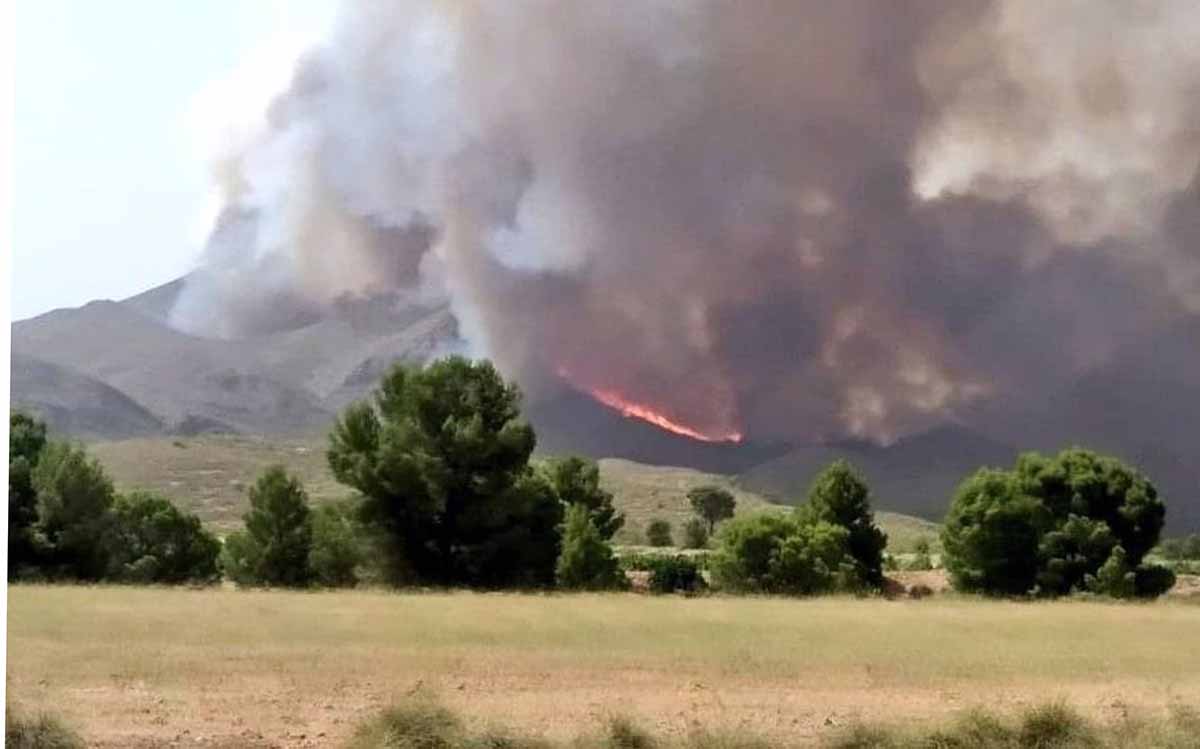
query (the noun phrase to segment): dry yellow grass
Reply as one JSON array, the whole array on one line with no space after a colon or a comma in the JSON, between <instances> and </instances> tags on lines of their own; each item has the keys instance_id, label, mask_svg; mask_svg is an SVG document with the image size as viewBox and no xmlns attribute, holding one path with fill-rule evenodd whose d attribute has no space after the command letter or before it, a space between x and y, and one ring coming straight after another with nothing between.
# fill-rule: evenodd
<instances>
[{"instance_id":1,"label":"dry yellow grass","mask_svg":"<svg viewBox=\"0 0 1200 749\"><path fill-rule=\"evenodd\" d=\"M333 746L350 734L353 724L420 685L465 714L556 737L576 735L613 711L640 716L653 730L678 735L694 724L754 727L760 733L813 738L851 720L925 721L974 704L1002 710L1059 697L1102 719L1129 706L1155 712L1174 701L1200 705L1200 607L1173 603L1126 605L1088 602L1012 603L949 598L920 601L645 598L632 595L403 594L376 592L304 593L22 585L9 588L9 687L25 707L54 709L103 746L128 746L140 738L223 737L253 745L255 736L281 746Z\"/></svg>"}]
</instances>

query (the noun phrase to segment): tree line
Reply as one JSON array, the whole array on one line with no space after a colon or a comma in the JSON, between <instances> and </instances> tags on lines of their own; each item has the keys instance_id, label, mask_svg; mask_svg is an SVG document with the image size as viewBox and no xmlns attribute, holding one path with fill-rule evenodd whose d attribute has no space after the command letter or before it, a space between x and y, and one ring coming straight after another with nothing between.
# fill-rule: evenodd
<instances>
[{"instance_id":1,"label":"tree line","mask_svg":"<svg viewBox=\"0 0 1200 749\"><path fill-rule=\"evenodd\" d=\"M520 416L521 392L488 362L449 356L423 367L395 366L370 399L349 406L332 425L326 457L335 479L355 493L351 500L313 508L301 483L279 465L266 470L251 487L243 527L222 542L164 497L144 492L117 494L101 466L80 447L47 439L45 425L20 412L10 415L9 577L150 583L213 582L222 576L244 585L353 586L365 567L386 584L510 588L619 589L628 582L611 540L625 521L600 483L596 462L573 456L536 465L531 459L537 438ZM1149 480L1120 461L1076 448L1052 457L1026 453L1011 471L982 469L959 485L942 530L945 565L957 589L987 594L1052 596L1087 591L1119 597L1156 597L1174 584L1172 571L1145 562L1162 529L1166 506ZM703 586L702 563L713 586L732 592L800 595L878 590L882 585L886 536L875 523L868 483L850 464L838 460L815 478L805 503L788 513L734 514L735 498L723 487L698 487L687 495L696 517L684 527L685 547L714 547L701 563L685 557L642 561L659 589ZM655 523L646 531L652 543L670 544L670 528Z\"/></svg>"}]
</instances>

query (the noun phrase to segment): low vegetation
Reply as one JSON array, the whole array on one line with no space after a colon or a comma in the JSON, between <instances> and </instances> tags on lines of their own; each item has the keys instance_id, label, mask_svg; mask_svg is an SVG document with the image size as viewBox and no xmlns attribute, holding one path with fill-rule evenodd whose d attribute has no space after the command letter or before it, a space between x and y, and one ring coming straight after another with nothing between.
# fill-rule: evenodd
<instances>
[{"instance_id":1,"label":"low vegetation","mask_svg":"<svg viewBox=\"0 0 1200 749\"><path fill-rule=\"evenodd\" d=\"M666 554L640 554L624 557L620 560L622 568L629 571L647 573L646 587L649 592L664 594L676 593L693 594L703 590L708 586L701 571L706 559L702 555Z\"/></svg>"},{"instance_id":2,"label":"low vegetation","mask_svg":"<svg viewBox=\"0 0 1200 749\"><path fill-rule=\"evenodd\" d=\"M158 583L211 582L217 578L218 540L202 526L198 518L177 509L169 500L151 493L137 491L118 496L104 468L80 446L46 439L45 425L22 413L10 414L9 580L25 578L92 582L103 580L136 583Z\"/></svg>"},{"instance_id":3,"label":"low vegetation","mask_svg":"<svg viewBox=\"0 0 1200 749\"><path fill-rule=\"evenodd\" d=\"M625 587L626 579L611 548L605 541L603 534L597 527L587 506L581 503L571 505L567 511L562 543L562 550L556 566L556 577L559 587L568 590L613 590Z\"/></svg>"},{"instance_id":4,"label":"low vegetation","mask_svg":"<svg viewBox=\"0 0 1200 749\"><path fill-rule=\"evenodd\" d=\"M958 589L995 595L1055 596L1084 591L1122 598L1159 596L1174 584L1174 574L1165 567L1144 563L1145 556L1158 542L1166 507L1150 480L1117 460L1079 449L1068 449L1051 459L1031 452L1020 457L1013 471L983 469L963 482L955 494L942 533L947 566Z\"/></svg>"},{"instance_id":5,"label":"low vegetation","mask_svg":"<svg viewBox=\"0 0 1200 749\"><path fill-rule=\"evenodd\" d=\"M244 516L245 530L234 533L226 541L221 563L230 579L245 585L268 585L288 587L304 587L311 583L314 577L310 561L313 544L313 523L307 495L298 481L287 474L283 466L275 466L268 469L249 491L250 511Z\"/></svg>"},{"instance_id":6,"label":"low vegetation","mask_svg":"<svg viewBox=\"0 0 1200 749\"><path fill-rule=\"evenodd\" d=\"M147 492L134 492L117 498L112 512L110 577L123 582L177 584L191 582L205 583L217 580L219 576L217 561L221 548L220 541L202 527L199 519L178 509L166 498Z\"/></svg>"},{"instance_id":7,"label":"low vegetation","mask_svg":"<svg viewBox=\"0 0 1200 749\"><path fill-rule=\"evenodd\" d=\"M1194 749L1200 730L1200 712L1177 705L1165 716L1151 719L1128 716L1106 724L1090 721L1064 704L1052 702L1027 708L1012 716L1000 716L982 709L970 711L946 724L912 729L898 729L881 725L855 724L845 729L828 731L826 736L803 744L835 749ZM559 746L607 749L770 749L797 746L792 740L764 737L745 727L714 730L695 725L684 736L656 735L625 715L610 716L592 732L579 735L572 742L553 742L539 736L496 727L471 731L459 715L424 694L387 709L361 725L346 749L494 749L501 746L522 749L554 749Z\"/></svg>"},{"instance_id":8,"label":"low vegetation","mask_svg":"<svg viewBox=\"0 0 1200 749\"><path fill-rule=\"evenodd\" d=\"M796 508L790 516L772 515L743 516L727 522L718 535L717 547L710 564L713 581L717 586L730 591L802 595L879 589L882 584L883 551L887 536L875 525L866 484L847 463L838 461L814 479L807 503Z\"/></svg>"},{"instance_id":9,"label":"low vegetation","mask_svg":"<svg viewBox=\"0 0 1200 749\"><path fill-rule=\"evenodd\" d=\"M707 535L712 535L718 522L728 519L733 517L736 506L736 501L732 493L721 487L710 485L705 485L694 489L688 492L687 496L693 510L707 525Z\"/></svg>"},{"instance_id":10,"label":"low vegetation","mask_svg":"<svg viewBox=\"0 0 1200 749\"><path fill-rule=\"evenodd\" d=\"M1005 749L1194 749L1200 734L1200 711L1180 705L1173 705L1165 716L1150 718L1126 715L1107 724L1089 720L1061 702L1053 702L1026 708L1014 716L1000 716L982 709L970 710L947 725L914 729L899 729L882 725L855 725L825 743L829 749Z\"/></svg>"},{"instance_id":11,"label":"low vegetation","mask_svg":"<svg viewBox=\"0 0 1200 749\"><path fill-rule=\"evenodd\" d=\"M504 381L489 361L477 362L450 356L423 368L396 367L384 377L373 400L350 406L332 427L328 457L336 479L361 494L363 520L378 528L388 541L388 577L394 582L493 588L543 586L553 584L564 508L550 481L529 462L536 440L532 428L520 419L520 393L515 385Z\"/></svg>"},{"instance_id":12,"label":"low vegetation","mask_svg":"<svg viewBox=\"0 0 1200 749\"><path fill-rule=\"evenodd\" d=\"M683 548L688 549L702 549L707 547L710 536L708 528L704 521L698 518L692 518L687 521L683 528Z\"/></svg>"},{"instance_id":13,"label":"low vegetation","mask_svg":"<svg viewBox=\"0 0 1200 749\"><path fill-rule=\"evenodd\" d=\"M624 587L613 542L628 526L594 461L575 456L534 461L535 432L521 418L521 393L487 362L451 356L423 367L397 366L386 375L371 399L351 405L333 425L326 454L330 471L350 497L314 508L302 479L280 464L268 467L249 488L243 525L220 542L193 516L162 495L138 491L118 495L102 465L81 446L46 439L45 427L26 415L12 414L10 452L10 573L14 578L172 584L215 582L221 575L243 586L348 587L363 581L452 588L606 590ZM1084 593L1122 598L1160 596L1176 581L1173 570L1148 559L1163 526L1165 505L1148 479L1114 459L1072 448L1051 459L1028 453L1012 471L982 470L959 486L940 536L943 548L937 556L960 591L995 595L1050 596ZM884 570L925 571L936 565L928 537L903 530L910 553L885 557L889 539L876 520L870 489L852 465L837 460L814 478L805 503L791 511L740 512L738 495L720 483L692 484L684 493L693 514L677 527L657 516L644 527L651 547L713 552L696 580L721 592L796 595L884 592ZM702 586L683 581L697 560L655 562L650 590L696 592ZM1187 554L1187 541L1160 549L1165 556Z\"/></svg>"},{"instance_id":14,"label":"low vegetation","mask_svg":"<svg viewBox=\"0 0 1200 749\"><path fill-rule=\"evenodd\" d=\"M56 716L49 713L41 713L30 716L10 702L6 705L5 716L5 735L4 746L8 749L83 749L85 745L79 734Z\"/></svg>"},{"instance_id":15,"label":"low vegetation","mask_svg":"<svg viewBox=\"0 0 1200 749\"><path fill-rule=\"evenodd\" d=\"M1127 711L1155 718L1176 703L1200 705L1200 649L1192 649L1200 608L1172 600L1132 605L1107 601L1027 602L944 596L916 602L834 596L805 600L732 596L662 597L627 594L401 593L371 589L321 592L17 584L9 589L8 685L31 715L51 709L98 745L168 744L185 731L221 746L297 746L300 733L319 746L338 746L351 738L355 724L417 688L433 690L477 728L494 722L539 731L550 741L566 741L607 713L630 714L655 737L678 736L693 725L751 727L769 741L802 744L858 721L912 728L984 702L1001 716L1058 696L1101 725ZM260 743L216 740L249 729L264 736Z\"/></svg>"},{"instance_id":16,"label":"low vegetation","mask_svg":"<svg viewBox=\"0 0 1200 749\"><path fill-rule=\"evenodd\" d=\"M650 546L660 548L673 546L674 542L672 525L666 520L661 518L655 518L648 524L646 532L646 541Z\"/></svg>"}]
</instances>

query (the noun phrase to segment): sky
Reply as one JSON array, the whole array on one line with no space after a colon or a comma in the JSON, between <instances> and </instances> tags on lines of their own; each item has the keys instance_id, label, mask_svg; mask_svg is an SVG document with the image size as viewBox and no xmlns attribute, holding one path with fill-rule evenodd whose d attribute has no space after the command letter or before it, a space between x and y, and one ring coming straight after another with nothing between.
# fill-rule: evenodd
<instances>
[{"instance_id":1,"label":"sky","mask_svg":"<svg viewBox=\"0 0 1200 749\"><path fill-rule=\"evenodd\" d=\"M305 44L317 41L332 22L336 0L205 0L201 3L152 0L20 0L15 9L12 235L12 319L19 320L59 307L80 305L94 299L120 299L185 274L196 263L214 206L206 167L209 155L232 124L263 107L273 87L282 87L295 56Z\"/></svg>"}]
</instances>

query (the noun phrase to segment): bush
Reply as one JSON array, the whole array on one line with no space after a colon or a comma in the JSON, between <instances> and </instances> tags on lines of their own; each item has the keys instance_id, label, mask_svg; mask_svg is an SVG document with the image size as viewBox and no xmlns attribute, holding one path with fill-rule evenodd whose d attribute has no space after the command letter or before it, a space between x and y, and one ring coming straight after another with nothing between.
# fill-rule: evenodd
<instances>
[{"instance_id":1,"label":"bush","mask_svg":"<svg viewBox=\"0 0 1200 749\"><path fill-rule=\"evenodd\" d=\"M462 724L456 715L447 709L427 699L415 699L385 710L381 715L359 727L349 745L350 749L460 749L468 744Z\"/></svg>"},{"instance_id":2,"label":"bush","mask_svg":"<svg viewBox=\"0 0 1200 749\"><path fill-rule=\"evenodd\" d=\"M1163 558L1171 561L1194 560L1200 560L1200 534L1194 533L1187 536L1164 539L1158 549Z\"/></svg>"},{"instance_id":3,"label":"bush","mask_svg":"<svg viewBox=\"0 0 1200 749\"><path fill-rule=\"evenodd\" d=\"M231 533L223 539L221 551L218 558L218 566L226 578L242 586L250 586L262 584L258 572L261 562L261 549L244 529Z\"/></svg>"},{"instance_id":4,"label":"bush","mask_svg":"<svg viewBox=\"0 0 1200 749\"><path fill-rule=\"evenodd\" d=\"M704 589L705 585L699 560L687 555L668 555L646 554L622 559L625 569L649 571L649 590L656 593L693 593Z\"/></svg>"},{"instance_id":5,"label":"bush","mask_svg":"<svg viewBox=\"0 0 1200 749\"><path fill-rule=\"evenodd\" d=\"M1176 584L1176 572L1164 566L1143 564L1135 570L1134 586L1137 596L1145 598L1155 598L1168 592Z\"/></svg>"},{"instance_id":6,"label":"bush","mask_svg":"<svg viewBox=\"0 0 1200 749\"><path fill-rule=\"evenodd\" d=\"M598 466L595 461L577 456L570 456L559 460L551 461L546 470L550 482L560 501L566 505L582 505L590 512L592 522L603 538L608 541L624 526L625 517L616 511L613 505L613 495L600 487Z\"/></svg>"},{"instance_id":7,"label":"bush","mask_svg":"<svg viewBox=\"0 0 1200 749\"><path fill-rule=\"evenodd\" d=\"M100 581L109 570L109 533L113 519L111 511L114 499L112 482L97 461L89 458L83 449L65 443L49 442L42 451L32 474L32 482L37 495L38 515L35 528L43 570L51 576L84 581Z\"/></svg>"},{"instance_id":8,"label":"bush","mask_svg":"<svg viewBox=\"0 0 1200 749\"><path fill-rule=\"evenodd\" d=\"M1153 485L1144 477L1115 459L1073 448L1049 459L1033 453L1022 455L1013 471L981 470L963 482L957 490L942 531L946 566L957 589L1002 595L1060 595L1092 588L1117 596L1154 596L1166 578L1162 572L1140 572L1145 554L1156 544L1166 510ZM1138 588L1139 578L1147 587Z\"/></svg>"},{"instance_id":9,"label":"bush","mask_svg":"<svg viewBox=\"0 0 1200 749\"><path fill-rule=\"evenodd\" d=\"M822 521L846 529L848 550L857 568L857 576L868 585L878 588L882 583L883 552L887 545L887 536L876 526L870 500L870 490L865 480L847 461L839 460L826 467L815 479L809 491L807 504L798 509L811 521Z\"/></svg>"},{"instance_id":10,"label":"bush","mask_svg":"<svg viewBox=\"0 0 1200 749\"><path fill-rule=\"evenodd\" d=\"M604 746L608 749L653 749L658 745L650 734L628 718L623 716L616 716L608 719Z\"/></svg>"},{"instance_id":11,"label":"bush","mask_svg":"<svg viewBox=\"0 0 1200 749\"><path fill-rule=\"evenodd\" d=\"M200 520L194 515L182 512L165 498L151 493L137 492L118 498L114 506L111 545L110 576L122 582L153 583L213 582L218 576L217 560L221 547L220 542L202 527Z\"/></svg>"},{"instance_id":12,"label":"bush","mask_svg":"<svg viewBox=\"0 0 1200 749\"><path fill-rule=\"evenodd\" d=\"M856 724L840 732L828 745L832 749L905 749L909 747L923 747L953 749L1099 749L1103 747L1126 749L1133 747L1161 747L1145 730L1124 737L1131 740L1104 741L1100 730L1073 710L1061 704L1048 704L1027 709L1014 721L1000 719L984 711L976 710L965 713L948 726L909 732L886 727ZM1111 734L1119 734L1122 728L1117 727Z\"/></svg>"},{"instance_id":13,"label":"bush","mask_svg":"<svg viewBox=\"0 0 1200 749\"><path fill-rule=\"evenodd\" d=\"M668 547L673 545L672 532L671 524L667 521L660 518L652 519L648 526L646 532L647 541L650 546L659 547Z\"/></svg>"},{"instance_id":14,"label":"bush","mask_svg":"<svg viewBox=\"0 0 1200 749\"><path fill-rule=\"evenodd\" d=\"M891 726L854 723L842 729L833 729L819 744L830 749L1195 749L1200 729L1200 712L1177 706L1165 717L1149 719L1127 717L1105 725L1092 723L1070 708L1058 703L1028 708L1013 716L998 716L980 709L964 712L945 725L900 729ZM360 726L349 744L349 749L537 749L597 747L603 749L762 749L792 746L796 739L763 737L742 726L720 733L710 733L696 725L685 736L650 733L636 722L620 715L607 718L599 735L581 735L572 740L555 743L542 739L489 730L473 734L459 716L422 696L388 709Z\"/></svg>"},{"instance_id":15,"label":"bush","mask_svg":"<svg viewBox=\"0 0 1200 749\"><path fill-rule=\"evenodd\" d=\"M913 557L907 561L904 568L908 571L928 571L933 569L929 543L926 539L922 538L916 542Z\"/></svg>"},{"instance_id":16,"label":"bush","mask_svg":"<svg viewBox=\"0 0 1200 749\"><path fill-rule=\"evenodd\" d=\"M78 734L56 717L46 714L30 717L18 712L10 702L6 708L5 720L6 724L4 746L10 749L83 749L85 744Z\"/></svg>"},{"instance_id":17,"label":"bush","mask_svg":"<svg viewBox=\"0 0 1200 749\"><path fill-rule=\"evenodd\" d=\"M855 590L861 585L856 566L848 550L849 530L823 521L803 520L799 518L764 513L735 518L725 524L718 536L716 549L709 562L714 584L730 591L799 594L803 595L842 590Z\"/></svg>"},{"instance_id":18,"label":"bush","mask_svg":"<svg viewBox=\"0 0 1200 749\"><path fill-rule=\"evenodd\" d=\"M692 518L685 525L683 530L684 538L683 546L687 549L702 549L707 547L709 538L708 529L706 523L698 518Z\"/></svg>"},{"instance_id":19,"label":"bush","mask_svg":"<svg viewBox=\"0 0 1200 749\"><path fill-rule=\"evenodd\" d=\"M714 485L705 485L691 490L686 494L694 512L707 523L708 535L712 534L718 522L733 517L736 506L736 501L732 493L725 489Z\"/></svg>"},{"instance_id":20,"label":"bush","mask_svg":"<svg viewBox=\"0 0 1200 749\"><path fill-rule=\"evenodd\" d=\"M536 441L532 428L520 419L521 394L516 385L505 382L490 362L447 357L422 368L396 366L384 377L370 402L360 402L346 409L333 427L327 458L336 479L363 494L363 520L389 537L390 577L397 583L410 581L489 588L553 584L564 509L550 481L528 464Z\"/></svg>"},{"instance_id":21,"label":"bush","mask_svg":"<svg viewBox=\"0 0 1200 749\"><path fill-rule=\"evenodd\" d=\"M8 517L9 521L8 550L8 578L13 580L36 567L39 561L36 524L38 517L38 500L33 481L33 471L47 442L45 424L29 415L19 412L10 412L9 473Z\"/></svg>"},{"instance_id":22,"label":"bush","mask_svg":"<svg viewBox=\"0 0 1200 749\"><path fill-rule=\"evenodd\" d=\"M322 505L312 513L312 542L308 557L308 564L315 582L326 587L353 587L359 583L358 569L365 559L364 540L355 518L356 510L352 502Z\"/></svg>"},{"instance_id":23,"label":"bush","mask_svg":"<svg viewBox=\"0 0 1200 749\"><path fill-rule=\"evenodd\" d=\"M241 584L260 584L302 588L313 580L308 558L312 547L312 521L306 493L298 480L289 476L282 466L272 466L263 473L249 491L250 511L243 517L246 530L232 534L226 540L221 564L230 577Z\"/></svg>"},{"instance_id":24,"label":"bush","mask_svg":"<svg viewBox=\"0 0 1200 749\"><path fill-rule=\"evenodd\" d=\"M556 575L559 586L567 589L586 590L606 590L624 587L625 578L611 549L592 521L592 514L585 504L573 504L567 511L561 554L557 563Z\"/></svg>"}]
</instances>

